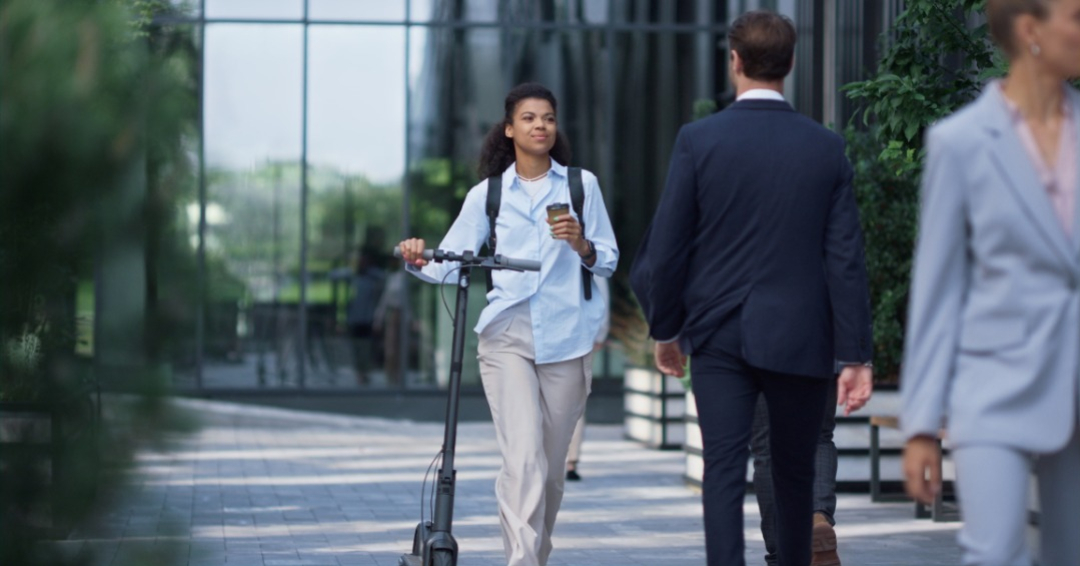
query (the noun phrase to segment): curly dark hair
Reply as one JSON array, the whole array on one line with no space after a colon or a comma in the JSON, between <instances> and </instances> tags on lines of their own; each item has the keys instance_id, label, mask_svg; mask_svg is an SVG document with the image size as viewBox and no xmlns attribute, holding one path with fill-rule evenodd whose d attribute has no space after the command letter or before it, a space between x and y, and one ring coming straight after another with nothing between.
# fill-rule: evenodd
<instances>
[{"instance_id":1,"label":"curly dark hair","mask_svg":"<svg viewBox=\"0 0 1080 566\"><path fill-rule=\"evenodd\" d=\"M520 102L526 99L541 99L549 102L553 110L557 110L557 102L552 92L538 83L524 83L513 88L506 96L504 107L504 120L492 126L484 140L480 154L479 164L477 170L479 177L483 179L500 174L516 160L515 147L512 139L505 136L505 126L512 124L514 112ZM566 137L557 131L554 145L550 152L551 158L563 165L569 165L571 154L570 147Z\"/></svg>"}]
</instances>

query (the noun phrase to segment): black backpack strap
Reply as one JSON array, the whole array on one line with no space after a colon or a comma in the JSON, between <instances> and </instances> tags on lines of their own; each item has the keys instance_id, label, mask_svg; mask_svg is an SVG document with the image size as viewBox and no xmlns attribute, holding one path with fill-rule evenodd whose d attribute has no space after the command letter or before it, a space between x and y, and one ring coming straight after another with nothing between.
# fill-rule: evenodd
<instances>
[{"instance_id":1,"label":"black backpack strap","mask_svg":"<svg viewBox=\"0 0 1080 566\"><path fill-rule=\"evenodd\" d=\"M496 175L488 178L488 189L486 203L486 213L488 218L489 228L489 235L487 243L488 249L488 253L493 256L496 254L497 239L496 232L496 225L501 203L501 175ZM493 290L492 270L486 268L485 273L485 277L488 293Z\"/></svg>"},{"instance_id":2,"label":"black backpack strap","mask_svg":"<svg viewBox=\"0 0 1080 566\"><path fill-rule=\"evenodd\" d=\"M578 167L570 167L568 170L568 178L572 204L582 230L582 238L586 233L586 229L584 217L584 206L585 196L582 175L582 169ZM592 296L592 273L585 265L581 265L584 296L586 300L591 300Z\"/></svg>"}]
</instances>

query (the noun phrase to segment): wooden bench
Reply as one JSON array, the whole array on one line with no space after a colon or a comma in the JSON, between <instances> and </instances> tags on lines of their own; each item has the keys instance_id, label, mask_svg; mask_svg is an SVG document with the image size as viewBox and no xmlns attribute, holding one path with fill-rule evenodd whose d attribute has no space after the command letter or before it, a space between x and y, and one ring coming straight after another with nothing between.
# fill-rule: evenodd
<instances>
[{"instance_id":1,"label":"wooden bench","mask_svg":"<svg viewBox=\"0 0 1080 566\"><path fill-rule=\"evenodd\" d=\"M870 416L870 463L871 467L870 484L870 491L871 501L876 502L907 500L907 496L899 494L893 495L887 495L882 492L881 485L881 464L880 429L885 428L899 430L899 420L898 416L880 415ZM943 478L941 487L932 505L928 506L919 502L915 502L915 518L930 518L936 522L960 520L959 510L956 501L952 482L946 482ZM937 437L937 443L942 452L942 460L946 457L948 452L942 448L942 441L945 436L945 430L939 430ZM938 475L943 471L939 462Z\"/></svg>"}]
</instances>

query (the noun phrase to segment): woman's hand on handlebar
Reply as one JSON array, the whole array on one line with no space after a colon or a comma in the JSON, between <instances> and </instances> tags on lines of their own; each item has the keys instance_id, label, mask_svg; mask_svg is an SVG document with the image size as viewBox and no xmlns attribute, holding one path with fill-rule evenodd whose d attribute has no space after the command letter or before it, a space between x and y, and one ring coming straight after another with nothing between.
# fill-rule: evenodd
<instances>
[{"instance_id":1,"label":"woman's hand on handlebar","mask_svg":"<svg viewBox=\"0 0 1080 566\"><path fill-rule=\"evenodd\" d=\"M423 259L422 255L425 248L425 243L423 239L415 238L410 238L400 242L399 247L402 257L405 262L418 267L422 267L428 264L427 260Z\"/></svg>"}]
</instances>

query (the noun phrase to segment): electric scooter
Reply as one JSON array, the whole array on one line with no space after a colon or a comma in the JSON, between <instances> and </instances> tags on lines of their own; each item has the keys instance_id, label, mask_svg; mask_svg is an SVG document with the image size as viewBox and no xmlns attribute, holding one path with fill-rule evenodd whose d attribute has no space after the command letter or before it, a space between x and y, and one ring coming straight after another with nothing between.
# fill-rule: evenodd
<instances>
[{"instance_id":1,"label":"electric scooter","mask_svg":"<svg viewBox=\"0 0 1080 566\"><path fill-rule=\"evenodd\" d=\"M432 521L420 521L414 533L412 552L401 556L398 566L457 566L458 545L451 532L456 474L454 466L461 374L466 328L466 318L469 286L473 269L528 271L540 271L539 261L508 258L500 255L480 256L468 251L461 254L440 250L424 250L423 259L437 262L458 262L460 266L455 312L450 371L443 447L441 451L442 463L435 480L435 506ZM394 247L394 256L401 258L400 248Z\"/></svg>"}]
</instances>

